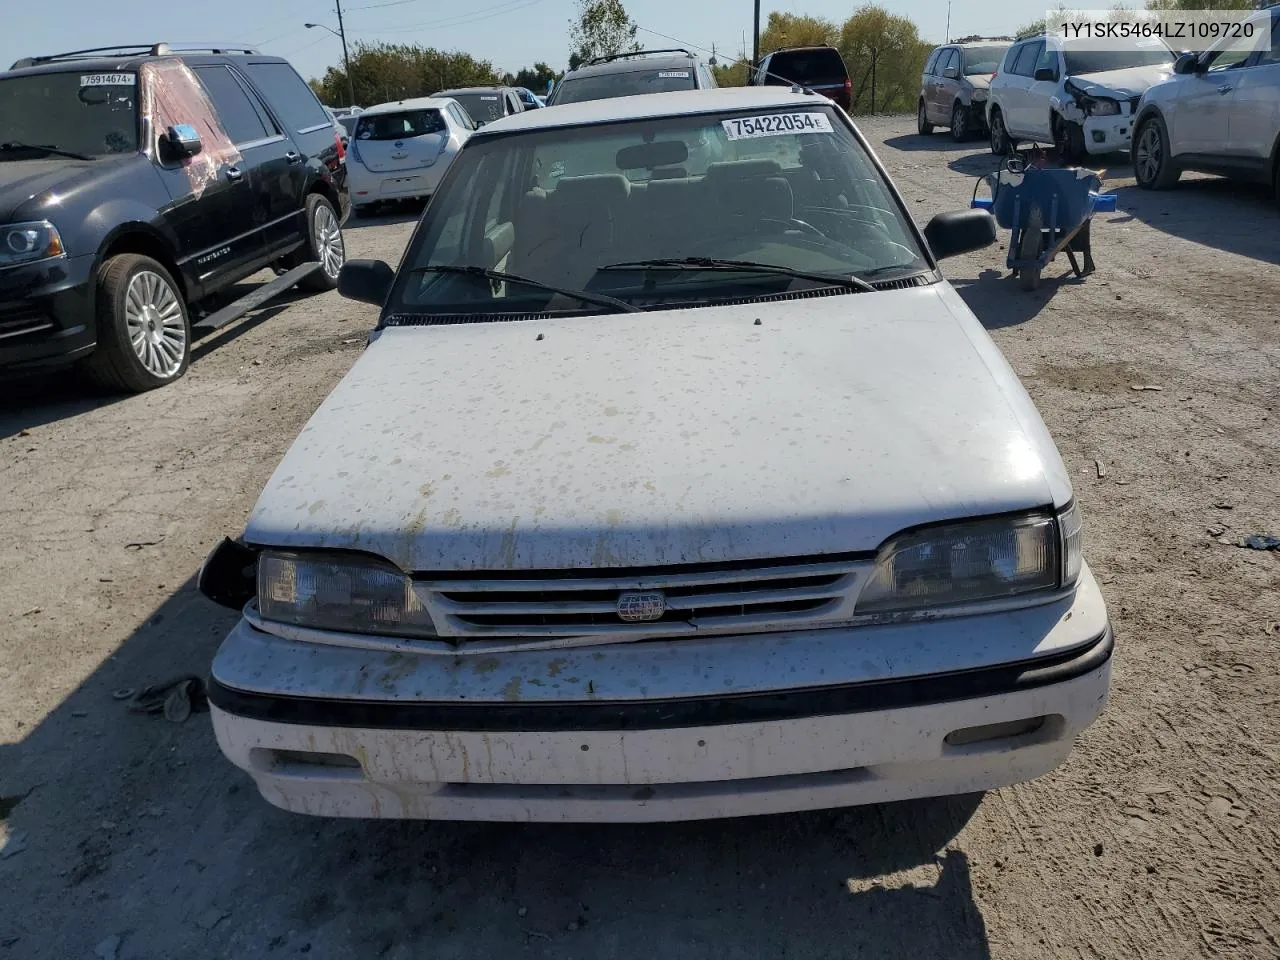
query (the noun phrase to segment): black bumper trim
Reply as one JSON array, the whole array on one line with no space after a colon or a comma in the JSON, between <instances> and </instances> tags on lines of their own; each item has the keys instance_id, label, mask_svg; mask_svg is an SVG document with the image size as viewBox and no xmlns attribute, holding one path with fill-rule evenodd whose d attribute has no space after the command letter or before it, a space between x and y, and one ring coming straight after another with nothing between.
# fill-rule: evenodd
<instances>
[{"instance_id":1,"label":"black bumper trim","mask_svg":"<svg viewBox=\"0 0 1280 960\"><path fill-rule=\"evenodd\" d=\"M211 678L208 684L209 701L223 711L242 718L279 723L325 727L435 731L510 732L616 731L683 728L798 719L904 708L1013 693L1068 681L1103 667L1113 654L1114 638L1110 625L1087 645L1038 660L946 674L772 693L644 701L581 701L569 703L403 703L309 698L250 693L232 689Z\"/></svg>"}]
</instances>

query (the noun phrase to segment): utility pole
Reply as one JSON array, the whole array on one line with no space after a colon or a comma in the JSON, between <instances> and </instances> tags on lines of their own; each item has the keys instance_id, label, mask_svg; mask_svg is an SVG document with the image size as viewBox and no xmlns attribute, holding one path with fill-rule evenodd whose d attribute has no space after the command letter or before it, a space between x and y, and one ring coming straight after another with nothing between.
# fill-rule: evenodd
<instances>
[{"instance_id":1,"label":"utility pole","mask_svg":"<svg viewBox=\"0 0 1280 960\"><path fill-rule=\"evenodd\" d=\"M760 0L754 0L754 10L753 51L753 56L752 65L753 69L759 63L760 55Z\"/></svg>"},{"instance_id":2,"label":"utility pole","mask_svg":"<svg viewBox=\"0 0 1280 960\"><path fill-rule=\"evenodd\" d=\"M351 107L356 105L354 86L343 20L341 5L341 0L335 0L340 38L343 48L344 62L348 83L350 102Z\"/></svg>"},{"instance_id":3,"label":"utility pole","mask_svg":"<svg viewBox=\"0 0 1280 960\"><path fill-rule=\"evenodd\" d=\"M951 9L951 0L948 0L947 9L946 34L945 42L949 44L950 42L950 31Z\"/></svg>"}]
</instances>

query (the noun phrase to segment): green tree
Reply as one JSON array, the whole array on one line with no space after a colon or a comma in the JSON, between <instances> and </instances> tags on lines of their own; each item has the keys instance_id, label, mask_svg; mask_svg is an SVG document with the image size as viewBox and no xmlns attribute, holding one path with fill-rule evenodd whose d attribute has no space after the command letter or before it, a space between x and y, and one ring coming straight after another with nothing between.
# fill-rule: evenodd
<instances>
[{"instance_id":1,"label":"green tree","mask_svg":"<svg viewBox=\"0 0 1280 960\"><path fill-rule=\"evenodd\" d=\"M1256 4L1250 0L1148 0L1147 9L1156 11L1165 10L1194 10L1198 9L1217 10L1252 10Z\"/></svg>"},{"instance_id":2,"label":"green tree","mask_svg":"<svg viewBox=\"0 0 1280 960\"><path fill-rule=\"evenodd\" d=\"M547 64L543 62L537 62L531 67L521 68L517 73L504 75L504 83L509 86L523 87L535 92L544 91L550 81L558 77L557 72Z\"/></svg>"},{"instance_id":3,"label":"green tree","mask_svg":"<svg viewBox=\"0 0 1280 960\"><path fill-rule=\"evenodd\" d=\"M931 45L921 40L916 25L909 18L891 13L876 4L868 4L858 9L840 28L837 45L850 72L853 83L853 113L901 112L914 110L919 91L919 82Z\"/></svg>"},{"instance_id":4,"label":"green tree","mask_svg":"<svg viewBox=\"0 0 1280 960\"><path fill-rule=\"evenodd\" d=\"M583 63L595 57L637 51L641 48L636 40L638 28L627 13L621 0L578 0L578 14L571 23L570 42L571 49L570 68L575 69Z\"/></svg>"},{"instance_id":5,"label":"green tree","mask_svg":"<svg viewBox=\"0 0 1280 960\"><path fill-rule=\"evenodd\" d=\"M351 70L357 103L365 106L415 97L423 97L444 89L466 86L496 84L501 77L490 61L478 60L466 53L405 44L371 44L357 43L351 54ZM323 102L332 105L345 105L349 96L346 73L340 66L331 66L321 79L310 81Z\"/></svg>"},{"instance_id":6,"label":"green tree","mask_svg":"<svg viewBox=\"0 0 1280 960\"><path fill-rule=\"evenodd\" d=\"M835 24L821 17L783 13L774 11L768 15L766 26L761 35L760 48L762 56L766 54L785 47L834 45L839 33Z\"/></svg>"}]
</instances>

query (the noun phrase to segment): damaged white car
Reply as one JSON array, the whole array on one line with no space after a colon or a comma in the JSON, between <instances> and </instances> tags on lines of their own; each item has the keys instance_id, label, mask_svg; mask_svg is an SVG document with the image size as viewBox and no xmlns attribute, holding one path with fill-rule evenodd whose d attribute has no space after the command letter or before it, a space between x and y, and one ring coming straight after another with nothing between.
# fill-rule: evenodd
<instances>
[{"instance_id":1,"label":"damaged white car","mask_svg":"<svg viewBox=\"0 0 1280 960\"><path fill-rule=\"evenodd\" d=\"M577 821L681 820L821 808L986 790L1048 773L1107 702L1113 638L1102 596L1081 555L1081 522L1066 469L1019 379L937 267L937 258L991 244L995 225L981 210L941 215L920 232L869 147L843 112L823 98L768 86L612 99L526 113L487 125L464 146L411 239L399 269L366 260L344 268L341 292L383 307L373 342L304 428L265 489L242 536L215 549L200 574L201 590L244 613L215 657L208 690L218 743L272 804L300 813L354 817Z\"/></svg>"},{"instance_id":2,"label":"damaged white car","mask_svg":"<svg viewBox=\"0 0 1280 960\"><path fill-rule=\"evenodd\" d=\"M1025 38L1009 48L989 88L987 112L991 151L1000 156L1008 153L1013 143L1024 141L1054 144L1065 161L1073 164L1088 155L1099 155L1129 149L1133 132L1133 122L1141 97L1149 87L1171 76L1175 55L1159 38L1126 40L1070 39L1051 34Z\"/></svg>"}]
</instances>

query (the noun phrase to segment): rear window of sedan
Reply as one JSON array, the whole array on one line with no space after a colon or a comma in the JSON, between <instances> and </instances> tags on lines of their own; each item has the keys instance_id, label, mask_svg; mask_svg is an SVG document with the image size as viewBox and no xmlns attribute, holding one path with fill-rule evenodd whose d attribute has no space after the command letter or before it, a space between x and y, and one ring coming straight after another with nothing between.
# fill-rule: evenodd
<instances>
[{"instance_id":1,"label":"rear window of sedan","mask_svg":"<svg viewBox=\"0 0 1280 960\"><path fill-rule=\"evenodd\" d=\"M395 140L442 132L446 129L446 123L439 110L432 109L423 109L375 115L361 115L356 126L356 138L362 140Z\"/></svg>"},{"instance_id":2,"label":"rear window of sedan","mask_svg":"<svg viewBox=\"0 0 1280 960\"><path fill-rule=\"evenodd\" d=\"M647 94L696 89L693 66L681 66L667 69L649 68L641 70L605 74L568 79L562 82L554 97L555 105Z\"/></svg>"}]
</instances>

